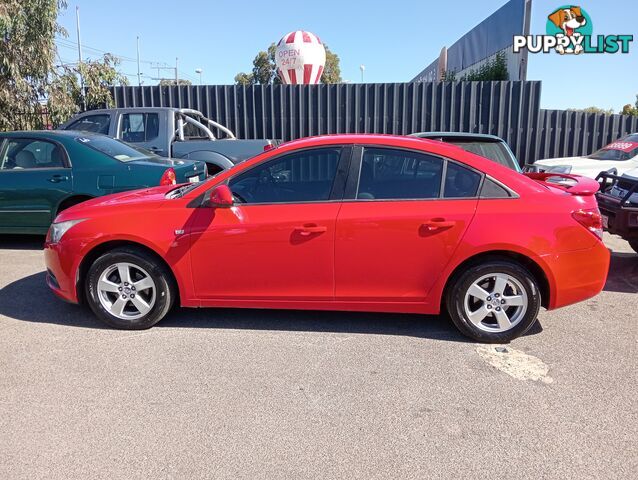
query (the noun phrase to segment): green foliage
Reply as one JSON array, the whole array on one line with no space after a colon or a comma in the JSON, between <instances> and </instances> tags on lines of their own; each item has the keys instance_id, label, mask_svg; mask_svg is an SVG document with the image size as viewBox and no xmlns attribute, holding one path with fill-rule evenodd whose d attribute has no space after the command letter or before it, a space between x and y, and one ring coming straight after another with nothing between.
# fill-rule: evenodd
<instances>
[{"instance_id":1,"label":"green foliage","mask_svg":"<svg viewBox=\"0 0 638 480\"><path fill-rule=\"evenodd\" d=\"M636 101L634 105L628 104L624 105L622 110L622 114L627 115L638 116L638 93L636 96Z\"/></svg>"},{"instance_id":2,"label":"green foliage","mask_svg":"<svg viewBox=\"0 0 638 480\"><path fill-rule=\"evenodd\" d=\"M253 68L251 73L240 72L234 78L235 83L239 85L268 84L280 84L282 80L278 77L275 59L276 44L272 43L266 51L260 51L253 60ZM340 60L338 55L329 50L328 46L324 45L326 52L326 61L321 79L321 83L340 83L342 80L340 74Z\"/></svg>"},{"instance_id":3,"label":"green foliage","mask_svg":"<svg viewBox=\"0 0 638 480\"><path fill-rule=\"evenodd\" d=\"M492 60L487 60L482 66L477 69L471 70L457 80L464 81L502 81L509 80L509 73L507 67L507 60L505 55L503 52L499 52ZM442 81L457 81L456 72L452 71L442 71Z\"/></svg>"},{"instance_id":4,"label":"green foliage","mask_svg":"<svg viewBox=\"0 0 638 480\"><path fill-rule=\"evenodd\" d=\"M49 76L53 67L55 52L54 37L56 33L64 35L64 31L56 22L59 9L67 6L63 0L3 0L0 4L0 130L14 129L18 127L25 128L39 128L43 126L40 101L46 94Z\"/></svg>"},{"instance_id":5,"label":"green foliage","mask_svg":"<svg viewBox=\"0 0 638 480\"><path fill-rule=\"evenodd\" d=\"M572 108L567 109L567 111L572 111L588 113L601 114L605 114L609 115L614 113L614 109L604 109L599 107L593 106L592 106L580 109Z\"/></svg>"},{"instance_id":6,"label":"green foliage","mask_svg":"<svg viewBox=\"0 0 638 480\"><path fill-rule=\"evenodd\" d=\"M255 83L252 74L247 74L243 72L241 72L236 75L235 74L234 80L236 84L241 85L251 85Z\"/></svg>"},{"instance_id":7,"label":"green foliage","mask_svg":"<svg viewBox=\"0 0 638 480\"><path fill-rule=\"evenodd\" d=\"M110 107L114 104L109 88L118 84L124 85L128 83L126 77L120 74L116 68L119 63L117 57L107 53L99 60L83 62L76 66L62 66L53 72L47 90L48 95L47 102L47 107L53 127L59 125L81 110ZM80 73L84 83L84 91L80 84L79 79Z\"/></svg>"},{"instance_id":8,"label":"green foliage","mask_svg":"<svg viewBox=\"0 0 638 480\"><path fill-rule=\"evenodd\" d=\"M113 105L109 87L126 83L126 78L117 72L118 58L106 53L100 60L83 62L75 66L67 65L54 66L56 51L54 40L56 34L66 36L66 31L57 24L57 17L60 10L66 8L66 0L0 0L0 130L44 128L43 105L47 107L50 121L55 127L80 110ZM84 85L84 90L79 79L81 73Z\"/></svg>"},{"instance_id":9,"label":"green foliage","mask_svg":"<svg viewBox=\"0 0 638 480\"><path fill-rule=\"evenodd\" d=\"M185 79L178 79L178 82L174 79L161 79L159 83L159 86L177 86L178 84L181 86L192 85L192 81Z\"/></svg>"},{"instance_id":10,"label":"green foliage","mask_svg":"<svg viewBox=\"0 0 638 480\"><path fill-rule=\"evenodd\" d=\"M326 59L323 74L322 72L321 82L325 84L333 84L342 82L340 71L340 60L338 55L329 50L328 46L325 46L326 52Z\"/></svg>"}]
</instances>

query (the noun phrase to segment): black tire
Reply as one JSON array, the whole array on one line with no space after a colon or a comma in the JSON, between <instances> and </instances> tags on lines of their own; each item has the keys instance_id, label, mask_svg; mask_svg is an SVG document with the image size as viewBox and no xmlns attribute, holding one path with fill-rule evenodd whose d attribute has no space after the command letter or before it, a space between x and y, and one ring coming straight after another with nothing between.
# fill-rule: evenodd
<instances>
[{"instance_id":1,"label":"black tire","mask_svg":"<svg viewBox=\"0 0 638 480\"><path fill-rule=\"evenodd\" d=\"M506 343L522 335L530 329L536 321L541 304L541 297L537 282L532 274L524 267L512 261L497 259L488 259L480 263L469 267L461 272L452 279L446 293L446 302L447 312L453 322L462 334L480 342L489 343ZM520 320L508 330L500 331L487 331L480 328L469 320L464 308L466 295L472 284L486 275L500 273L514 278L522 287L527 295L527 308L521 316ZM485 321L496 323L493 310ZM497 308L490 305L490 309ZM484 302L486 306L488 302Z\"/></svg>"},{"instance_id":2,"label":"black tire","mask_svg":"<svg viewBox=\"0 0 638 480\"><path fill-rule=\"evenodd\" d=\"M133 247L121 247L110 251L97 258L89 268L85 284L85 297L91 309L100 320L112 327L120 329L133 330L148 329L161 320L171 308L175 298L176 290L172 276L165 266L150 254L141 249ZM154 283L155 287L154 303L151 308L145 315L132 319L123 319L116 316L106 309L100 300L97 286L101 275L118 263L132 264L131 275L142 272L147 273ZM136 308L130 301L127 308L131 310ZM119 294L114 294L115 298L119 298Z\"/></svg>"},{"instance_id":3,"label":"black tire","mask_svg":"<svg viewBox=\"0 0 638 480\"><path fill-rule=\"evenodd\" d=\"M634 240L629 240L628 242L631 248L637 253L638 253L638 239L632 239Z\"/></svg>"}]
</instances>

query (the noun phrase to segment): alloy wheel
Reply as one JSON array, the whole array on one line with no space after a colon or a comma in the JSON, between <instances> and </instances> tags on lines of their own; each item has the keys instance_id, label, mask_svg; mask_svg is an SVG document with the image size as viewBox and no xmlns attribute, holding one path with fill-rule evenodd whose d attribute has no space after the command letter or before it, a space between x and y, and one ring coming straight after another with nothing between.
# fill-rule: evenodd
<instances>
[{"instance_id":1,"label":"alloy wheel","mask_svg":"<svg viewBox=\"0 0 638 480\"><path fill-rule=\"evenodd\" d=\"M97 285L98 297L101 304L111 315L123 320L135 320L149 313L155 304L156 296L156 286L151 276L143 269L135 264L124 262L118 262L106 268L100 276Z\"/></svg>"},{"instance_id":2,"label":"alloy wheel","mask_svg":"<svg viewBox=\"0 0 638 480\"><path fill-rule=\"evenodd\" d=\"M464 304L464 311L467 318L473 325L483 331L497 333L509 330L516 326L524 317L528 307L528 298L527 293L520 281L510 275L503 273L492 273L482 276L471 284L465 293Z\"/></svg>"}]
</instances>

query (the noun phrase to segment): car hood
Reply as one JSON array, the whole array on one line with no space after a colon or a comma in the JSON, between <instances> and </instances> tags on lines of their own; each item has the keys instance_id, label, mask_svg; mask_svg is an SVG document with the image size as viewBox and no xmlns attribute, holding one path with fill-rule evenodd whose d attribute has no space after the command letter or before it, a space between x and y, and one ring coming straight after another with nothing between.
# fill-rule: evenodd
<instances>
[{"instance_id":1,"label":"car hood","mask_svg":"<svg viewBox=\"0 0 638 480\"><path fill-rule=\"evenodd\" d=\"M144 189L127 191L95 198L81 203L63 211L56 219L57 222L91 217L106 212L112 213L114 209L124 209L128 214L139 213L137 210L141 209L148 210L153 210L159 207L166 201L166 193L176 187L172 185L170 186L162 186Z\"/></svg>"},{"instance_id":2,"label":"car hood","mask_svg":"<svg viewBox=\"0 0 638 480\"><path fill-rule=\"evenodd\" d=\"M634 167L630 163L628 166L626 161L604 160L598 160L585 157L564 157L562 158L547 159L536 161L534 165L550 167L552 166L569 165L572 167L571 174L581 175L594 178L601 172L616 169L618 174L622 174L629 168Z\"/></svg>"}]
</instances>

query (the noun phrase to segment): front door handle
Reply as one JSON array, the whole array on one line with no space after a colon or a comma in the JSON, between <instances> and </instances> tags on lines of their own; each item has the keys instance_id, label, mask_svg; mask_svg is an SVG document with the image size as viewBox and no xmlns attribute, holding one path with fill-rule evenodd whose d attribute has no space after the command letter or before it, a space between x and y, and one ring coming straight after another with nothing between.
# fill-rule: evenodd
<instances>
[{"instance_id":1,"label":"front door handle","mask_svg":"<svg viewBox=\"0 0 638 480\"><path fill-rule=\"evenodd\" d=\"M323 226L319 226L314 224L309 224L297 227L294 230L303 236L308 236L314 234L323 233L327 231L327 227Z\"/></svg>"},{"instance_id":2,"label":"front door handle","mask_svg":"<svg viewBox=\"0 0 638 480\"><path fill-rule=\"evenodd\" d=\"M48 181L52 183L57 183L65 181L68 181L69 177L65 175L61 175L57 174L49 178Z\"/></svg>"},{"instance_id":3,"label":"front door handle","mask_svg":"<svg viewBox=\"0 0 638 480\"><path fill-rule=\"evenodd\" d=\"M422 224L421 227L425 228L429 231L434 231L451 228L457 223L454 221L447 221L443 218L434 218Z\"/></svg>"}]
</instances>

